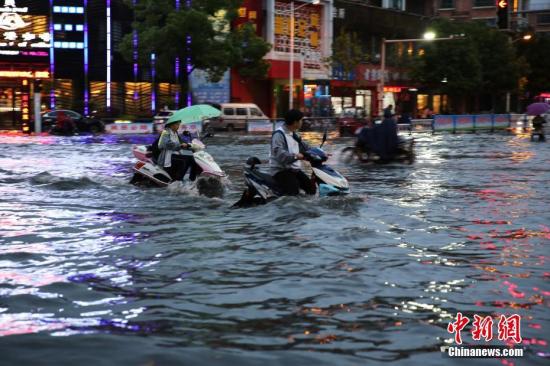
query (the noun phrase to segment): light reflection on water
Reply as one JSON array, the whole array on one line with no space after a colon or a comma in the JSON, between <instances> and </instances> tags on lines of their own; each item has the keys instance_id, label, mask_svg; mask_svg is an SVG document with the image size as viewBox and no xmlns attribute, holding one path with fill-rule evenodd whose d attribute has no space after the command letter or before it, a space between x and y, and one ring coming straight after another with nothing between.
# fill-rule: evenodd
<instances>
[{"instance_id":1,"label":"light reflection on water","mask_svg":"<svg viewBox=\"0 0 550 366\"><path fill-rule=\"evenodd\" d=\"M326 147L333 155L330 162L349 178L353 194L344 198L284 198L266 206L240 210L229 209L239 197L243 162L252 154L266 161L267 139L256 136L219 136L208 142L210 152L228 174L231 184L224 200L208 199L181 191L143 190L127 185L132 161L130 144L152 142L153 136L42 137L0 136L0 350L6 364L62 363L81 358L86 365L96 358L110 361L106 364L180 364L181 360L199 364L374 364L378 363L427 364L458 363L442 357L438 348L452 339L445 327L458 311L470 316L521 313L526 357L520 360L467 360L474 364L544 364L548 355L548 285L547 244L550 237L548 144L530 144L523 135L418 135L417 158L413 165L365 166L340 163L338 151L351 141L330 136ZM320 133L303 134L313 144L321 143Z\"/></svg>"}]
</instances>

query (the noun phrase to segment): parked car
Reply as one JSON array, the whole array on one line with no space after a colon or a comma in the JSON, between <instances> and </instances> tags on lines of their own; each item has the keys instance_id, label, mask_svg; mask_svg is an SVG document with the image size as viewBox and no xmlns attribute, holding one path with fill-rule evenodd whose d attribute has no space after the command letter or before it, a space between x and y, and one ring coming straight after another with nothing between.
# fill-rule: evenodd
<instances>
[{"instance_id":1,"label":"parked car","mask_svg":"<svg viewBox=\"0 0 550 366\"><path fill-rule=\"evenodd\" d=\"M164 129L164 125L166 122L176 111L172 110L161 110L154 116L153 121L153 128L154 132L160 132Z\"/></svg>"},{"instance_id":2,"label":"parked car","mask_svg":"<svg viewBox=\"0 0 550 366\"><path fill-rule=\"evenodd\" d=\"M346 107L343 111L341 115L337 120L337 124L340 136L354 135L357 129L364 127L367 123L367 119L365 117L364 109L360 107Z\"/></svg>"},{"instance_id":3,"label":"parked car","mask_svg":"<svg viewBox=\"0 0 550 366\"><path fill-rule=\"evenodd\" d=\"M98 119L93 118L84 116L77 112L70 110L54 110L46 112L42 115L42 126L44 131L50 131L52 127L56 125L58 113L61 112L66 116L70 117L76 125L78 132L89 132L96 133L103 132L105 128L104 124Z\"/></svg>"},{"instance_id":4,"label":"parked car","mask_svg":"<svg viewBox=\"0 0 550 366\"><path fill-rule=\"evenodd\" d=\"M213 118L206 122L204 127L216 130L226 130L230 131L237 130L246 130L248 121L256 121L269 120L267 117L256 104L250 103L224 103L220 105L222 113L220 117Z\"/></svg>"}]
</instances>

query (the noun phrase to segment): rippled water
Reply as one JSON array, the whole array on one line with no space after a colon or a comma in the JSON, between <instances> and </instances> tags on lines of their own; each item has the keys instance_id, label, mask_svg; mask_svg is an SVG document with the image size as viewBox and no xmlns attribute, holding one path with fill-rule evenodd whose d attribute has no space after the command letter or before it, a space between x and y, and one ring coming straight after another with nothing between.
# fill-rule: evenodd
<instances>
[{"instance_id":1,"label":"rippled water","mask_svg":"<svg viewBox=\"0 0 550 366\"><path fill-rule=\"evenodd\" d=\"M209 151L229 174L231 184L224 199L205 199L185 190L139 189L128 184L132 161L130 144L151 141L151 136L119 138L113 136L72 138L0 136L0 365L228 365L310 365L419 364L548 365L549 293L548 245L550 237L550 143L530 143L525 136L489 134L485 135L418 135L415 165L366 166L340 163L337 152L351 140L332 140L327 149L334 152L332 164L350 179L352 194L344 198L284 198L265 206L239 210L230 209L242 190L242 163L249 154L266 158L266 138L219 136L209 142ZM439 350L452 336L445 330L458 311L469 316L520 313L526 356L521 359L448 359ZM320 136L312 133L304 137L318 142Z\"/></svg>"}]
</instances>

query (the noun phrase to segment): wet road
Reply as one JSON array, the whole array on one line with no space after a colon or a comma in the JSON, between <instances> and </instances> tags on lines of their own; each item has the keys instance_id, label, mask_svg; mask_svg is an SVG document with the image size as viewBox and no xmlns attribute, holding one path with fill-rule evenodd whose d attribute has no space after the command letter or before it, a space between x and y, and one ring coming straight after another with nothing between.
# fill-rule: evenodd
<instances>
[{"instance_id":1,"label":"wet road","mask_svg":"<svg viewBox=\"0 0 550 366\"><path fill-rule=\"evenodd\" d=\"M128 184L132 162L130 143L150 142L152 137L34 137L0 136L0 364L5 365L259 365L331 365L398 364L547 365L550 333L548 244L550 237L550 144L531 143L523 136L500 134L430 135L417 135L417 159L414 165L366 166L340 163L337 152L351 140L332 139L326 149L335 153L330 163L349 178L352 194L344 198L284 198L265 206L239 210L230 209L242 190L242 163L251 154L267 159L266 138L219 136L209 142L209 151L231 178L225 199L206 199L186 190L139 189ZM499 315L521 314L524 357L520 359L448 359L439 350L453 337L445 329L459 311L473 319L473 314L495 316L495 339ZM466 329L462 334L467 343L483 345L484 341L473 341ZM310 141L319 141L319 134L304 135Z\"/></svg>"}]
</instances>

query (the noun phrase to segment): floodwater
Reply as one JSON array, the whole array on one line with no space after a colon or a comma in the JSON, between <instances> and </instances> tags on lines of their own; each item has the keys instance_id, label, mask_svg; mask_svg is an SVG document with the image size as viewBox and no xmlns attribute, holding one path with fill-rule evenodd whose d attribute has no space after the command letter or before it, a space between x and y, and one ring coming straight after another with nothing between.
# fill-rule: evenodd
<instances>
[{"instance_id":1,"label":"floodwater","mask_svg":"<svg viewBox=\"0 0 550 366\"><path fill-rule=\"evenodd\" d=\"M327 146L333 166L349 178L352 194L342 198L284 198L267 205L246 209L230 209L243 188L242 163L251 154L266 160L268 139L260 137L218 136L209 141L208 150L230 177L224 199L207 199L187 190L142 189L129 185L132 143L150 142L153 137L48 137L0 136L0 365L373 365L390 363L400 365L548 365L550 336L548 247L550 240L550 143L532 143L524 136L504 134L416 135L417 161L412 165L366 166L339 162L338 151L352 140L331 139ZM462 333L463 342L476 345L497 344L498 316L520 314L522 342L513 346L525 349L524 358L450 359L439 350L454 337L446 330L458 311L472 320ZM493 342L473 341L469 330L475 314L495 317ZM318 143L320 134L309 133L305 138Z\"/></svg>"}]
</instances>

